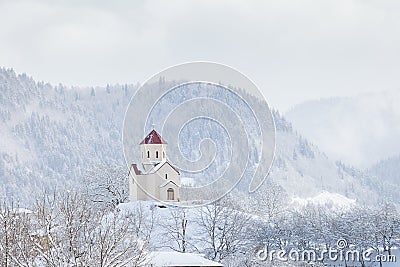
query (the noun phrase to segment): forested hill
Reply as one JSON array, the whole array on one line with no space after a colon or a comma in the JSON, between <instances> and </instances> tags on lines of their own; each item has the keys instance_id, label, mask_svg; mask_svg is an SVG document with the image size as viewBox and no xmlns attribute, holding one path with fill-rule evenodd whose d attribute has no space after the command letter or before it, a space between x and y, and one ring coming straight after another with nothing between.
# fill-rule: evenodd
<instances>
[{"instance_id":1,"label":"forested hill","mask_svg":"<svg viewBox=\"0 0 400 267\"><path fill-rule=\"evenodd\" d=\"M0 178L1 182L0 197L14 198L14 202L30 203L35 194L60 188L79 185L86 170L99 164L116 163L123 163L123 158L121 143L121 132L125 110L135 89L132 85L119 85L90 88L67 88L62 85L55 86L41 82L36 82L25 74L17 75L12 69L0 69Z\"/></svg>"},{"instance_id":2,"label":"forested hill","mask_svg":"<svg viewBox=\"0 0 400 267\"><path fill-rule=\"evenodd\" d=\"M11 69L0 69L0 182L1 180L0 197L19 202L24 206L29 206L36 195L45 191L50 192L67 188L81 188L83 179L87 171L102 165L115 163L119 165L124 164L121 136L124 114L131 98L137 87L132 85L116 85L91 88L70 88L60 85L54 86L41 82L36 82L26 75L18 75ZM379 197L391 197L383 191L377 192L378 180L330 159L315 146L311 144L293 129L290 123L277 112L273 112L277 131L276 136L276 156L269 179L272 179L283 187L291 197L312 197L324 191L340 194L350 199L357 199L361 201L377 201ZM201 129L193 129L194 133Z\"/></svg>"},{"instance_id":3,"label":"forested hill","mask_svg":"<svg viewBox=\"0 0 400 267\"><path fill-rule=\"evenodd\" d=\"M386 183L391 185L390 186L392 191L400 192L400 155L393 157L381 161L374 165L370 168L369 172L378 177L382 177L382 182Z\"/></svg>"}]
</instances>

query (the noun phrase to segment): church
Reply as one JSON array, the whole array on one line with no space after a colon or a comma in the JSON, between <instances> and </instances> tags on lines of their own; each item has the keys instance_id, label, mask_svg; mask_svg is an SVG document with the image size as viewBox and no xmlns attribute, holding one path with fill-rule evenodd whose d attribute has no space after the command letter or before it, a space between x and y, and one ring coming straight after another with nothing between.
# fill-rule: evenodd
<instances>
[{"instance_id":1,"label":"church","mask_svg":"<svg viewBox=\"0 0 400 267\"><path fill-rule=\"evenodd\" d=\"M178 202L180 199L180 175L179 170L170 163L167 159L167 143L154 128L143 140L139 145L141 154L141 164L131 164L129 172L129 201L148 200L158 200L168 202Z\"/></svg>"}]
</instances>

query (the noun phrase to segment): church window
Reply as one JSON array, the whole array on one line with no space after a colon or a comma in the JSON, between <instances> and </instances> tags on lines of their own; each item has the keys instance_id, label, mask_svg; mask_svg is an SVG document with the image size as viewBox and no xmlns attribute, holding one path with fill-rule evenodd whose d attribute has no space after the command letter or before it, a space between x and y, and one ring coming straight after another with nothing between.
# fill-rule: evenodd
<instances>
[{"instance_id":1,"label":"church window","mask_svg":"<svg viewBox=\"0 0 400 267\"><path fill-rule=\"evenodd\" d=\"M156 151L156 158L160 157L159 156L159 152L157 151Z\"/></svg>"},{"instance_id":2,"label":"church window","mask_svg":"<svg viewBox=\"0 0 400 267\"><path fill-rule=\"evenodd\" d=\"M165 179L168 179L168 174L165 174Z\"/></svg>"},{"instance_id":3,"label":"church window","mask_svg":"<svg viewBox=\"0 0 400 267\"><path fill-rule=\"evenodd\" d=\"M147 151L147 158L150 158L150 151Z\"/></svg>"}]
</instances>

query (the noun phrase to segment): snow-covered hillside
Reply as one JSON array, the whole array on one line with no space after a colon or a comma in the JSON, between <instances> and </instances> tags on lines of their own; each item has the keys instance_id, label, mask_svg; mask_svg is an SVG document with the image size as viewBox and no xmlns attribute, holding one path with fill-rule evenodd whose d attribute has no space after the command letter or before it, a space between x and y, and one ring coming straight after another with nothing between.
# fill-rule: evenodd
<instances>
[{"instance_id":1,"label":"snow-covered hillside","mask_svg":"<svg viewBox=\"0 0 400 267\"><path fill-rule=\"evenodd\" d=\"M0 69L0 137L0 179L2 183L0 190L0 197L19 201L25 206L29 206L34 196L44 191L50 192L57 188L61 190L68 187L77 188L82 187L82 180L88 170L111 163L124 164L121 137L123 118L129 101L135 90L136 86L120 85L91 88L66 88L62 85L54 86L40 82L36 82L26 75L16 75L13 70ZM277 129L276 140L276 156L269 178L282 186L291 197L314 197L322 191L340 194L351 199L373 202L385 196L385 192L377 193L369 176L332 160L292 129L292 125L277 112L273 112ZM192 129L193 133L200 129ZM213 135L219 136L220 132Z\"/></svg>"},{"instance_id":2,"label":"snow-covered hillside","mask_svg":"<svg viewBox=\"0 0 400 267\"><path fill-rule=\"evenodd\" d=\"M393 157L381 161L370 168L370 172L380 177L384 177L385 180L392 183L397 185L400 186L400 155Z\"/></svg>"},{"instance_id":3,"label":"snow-covered hillside","mask_svg":"<svg viewBox=\"0 0 400 267\"><path fill-rule=\"evenodd\" d=\"M372 166L369 170L370 173L376 177L381 178L381 184L387 189L389 194L391 195L393 199L400 199L400 156L396 156L385 160L383 160L376 164Z\"/></svg>"},{"instance_id":4,"label":"snow-covered hillside","mask_svg":"<svg viewBox=\"0 0 400 267\"><path fill-rule=\"evenodd\" d=\"M269 177L288 191L289 196L294 197L307 198L316 196L322 192L338 193L348 198L358 200L361 202L376 202L380 196L377 193L374 186L374 178L362 172L350 167L346 166L340 162L335 162L322 152L314 145L310 143L303 137L293 130L292 125L284 118L275 112L274 117L277 130L276 141L276 150L275 161ZM381 196L385 195L382 192Z\"/></svg>"},{"instance_id":5,"label":"snow-covered hillside","mask_svg":"<svg viewBox=\"0 0 400 267\"><path fill-rule=\"evenodd\" d=\"M323 191L314 197L304 198L294 197L291 204L294 206L304 207L311 204L314 205L324 206L324 207L336 209L343 209L347 210L352 208L355 207L356 202L354 199L350 199L342 195L336 193L332 193L325 191Z\"/></svg>"},{"instance_id":6,"label":"snow-covered hillside","mask_svg":"<svg viewBox=\"0 0 400 267\"><path fill-rule=\"evenodd\" d=\"M2 185L0 189L0 197L29 205L35 195L44 191L50 192L67 187L78 187L86 171L90 168L96 168L96 164L123 163L123 157L121 143L121 131L125 109L134 90L134 86L120 85L91 88L67 88L61 85L55 86L41 82L36 82L26 75L18 75L12 70L0 69L0 178Z\"/></svg>"}]
</instances>

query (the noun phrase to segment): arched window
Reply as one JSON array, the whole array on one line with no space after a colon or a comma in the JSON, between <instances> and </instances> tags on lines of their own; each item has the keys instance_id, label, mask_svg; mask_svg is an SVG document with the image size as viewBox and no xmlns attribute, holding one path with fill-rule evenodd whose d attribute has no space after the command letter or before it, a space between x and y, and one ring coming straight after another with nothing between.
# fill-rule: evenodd
<instances>
[{"instance_id":1,"label":"arched window","mask_svg":"<svg viewBox=\"0 0 400 267\"><path fill-rule=\"evenodd\" d=\"M156 158L160 157L159 156L159 152L157 151L156 151Z\"/></svg>"},{"instance_id":2,"label":"arched window","mask_svg":"<svg viewBox=\"0 0 400 267\"><path fill-rule=\"evenodd\" d=\"M168 179L168 174L166 172L165 177L165 179Z\"/></svg>"},{"instance_id":3,"label":"arched window","mask_svg":"<svg viewBox=\"0 0 400 267\"><path fill-rule=\"evenodd\" d=\"M174 200L174 190L171 188L170 187L167 191L167 200Z\"/></svg>"},{"instance_id":4,"label":"arched window","mask_svg":"<svg viewBox=\"0 0 400 267\"><path fill-rule=\"evenodd\" d=\"M165 158L165 152L163 150L163 158Z\"/></svg>"},{"instance_id":5,"label":"arched window","mask_svg":"<svg viewBox=\"0 0 400 267\"><path fill-rule=\"evenodd\" d=\"M150 158L150 151L147 151L147 158Z\"/></svg>"}]
</instances>

